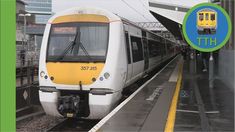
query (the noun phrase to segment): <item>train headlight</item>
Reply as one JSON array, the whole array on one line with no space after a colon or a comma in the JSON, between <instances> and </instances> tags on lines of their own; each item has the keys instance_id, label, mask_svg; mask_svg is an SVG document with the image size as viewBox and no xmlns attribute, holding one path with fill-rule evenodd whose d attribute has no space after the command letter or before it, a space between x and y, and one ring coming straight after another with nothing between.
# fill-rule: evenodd
<instances>
[{"instance_id":1,"label":"train headlight","mask_svg":"<svg viewBox=\"0 0 235 132\"><path fill-rule=\"evenodd\" d=\"M45 76L45 72L43 71L40 72L40 77L44 77Z\"/></svg>"},{"instance_id":2,"label":"train headlight","mask_svg":"<svg viewBox=\"0 0 235 132\"><path fill-rule=\"evenodd\" d=\"M105 79L108 79L110 76L111 75L107 72L105 73L104 74Z\"/></svg>"},{"instance_id":3,"label":"train headlight","mask_svg":"<svg viewBox=\"0 0 235 132\"><path fill-rule=\"evenodd\" d=\"M101 82L102 81L105 79L102 77L99 78Z\"/></svg>"}]
</instances>

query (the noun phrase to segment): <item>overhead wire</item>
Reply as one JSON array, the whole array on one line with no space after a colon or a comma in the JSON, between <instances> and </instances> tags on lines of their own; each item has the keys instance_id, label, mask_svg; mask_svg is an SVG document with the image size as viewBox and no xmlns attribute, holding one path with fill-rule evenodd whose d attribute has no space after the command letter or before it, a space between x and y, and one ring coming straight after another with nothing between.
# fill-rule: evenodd
<instances>
[{"instance_id":1,"label":"overhead wire","mask_svg":"<svg viewBox=\"0 0 235 132\"><path fill-rule=\"evenodd\" d=\"M143 2L143 0L138 0L146 10L149 10L145 5Z\"/></svg>"},{"instance_id":2,"label":"overhead wire","mask_svg":"<svg viewBox=\"0 0 235 132\"><path fill-rule=\"evenodd\" d=\"M145 19L148 21L152 21L146 17L141 13L134 8L128 3L124 0L120 0L124 3L130 8L140 15ZM143 3L142 2L142 4L143 4Z\"/></svg>"}]
</instances>

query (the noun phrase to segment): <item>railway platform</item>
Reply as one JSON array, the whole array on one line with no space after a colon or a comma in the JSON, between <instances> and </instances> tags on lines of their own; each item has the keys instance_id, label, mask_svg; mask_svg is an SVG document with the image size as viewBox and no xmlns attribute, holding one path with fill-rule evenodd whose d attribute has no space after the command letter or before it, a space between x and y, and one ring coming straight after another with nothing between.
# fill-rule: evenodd
<instances>
[{"instance_id":1,"label":"railway platform","mask_svg":"<svg viewBox=\"0 0 235 132\"><path fill-rule=\"evenodd\" d=\"M181 57L178 56L170 62L161 70L148 81L144 84L136 91L118 106L109 114L104 118L96 125L90 130L93 131L132 131L141 131L160 130L164 131L167 116L174 93L178 78L179 70L182 66L181 66L183 62Z\"/></svg>"},{"instance_id":2,"label":"railway platform","mask_svg":"<svg viewBox=\"0 0 235 132\"><path fill-rule=\"evenodd\" d=\"M202 62L200 57L185 60L178 56L168 64L148 81L140 87L137 91L124 101L90 130L91 132L96 131L233 131L234 127L234 93L224 84L217 78L214 81L215 84L213 88L209 88L208 72L203 72L202 67Z\"/></svg>"},{"instance_id":3,"label":"railway platform","mask_svg":"<svg viewBox=\"0 0 235 132\"><path fill-rule=\"evenodd\" d=\"M174 131L234 131L234 92L222 82L219 78L215 76L214 83L214 87L212 88L209 87L209 71L203 72L202 60L200 56L197 56L196 59L191 60L187 60L184 62L183 75L182 83L181 88L179 95L174 126ZM215 72L218 70L215 64Z\"/></svg>"}]
</instances>

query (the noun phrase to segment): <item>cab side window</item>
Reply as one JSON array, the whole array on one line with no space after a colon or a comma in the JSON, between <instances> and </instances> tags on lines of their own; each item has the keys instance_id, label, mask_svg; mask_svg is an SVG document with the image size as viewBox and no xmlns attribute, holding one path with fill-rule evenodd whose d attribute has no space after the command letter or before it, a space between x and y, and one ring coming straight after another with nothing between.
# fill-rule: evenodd
<instances>
[{"instance_id":1,"label":"cab side window","mask_svg":"<svg viewBox=\"0 0 235 132\"><path fill-rule=\"evenodd\" d=\"M129 37L128 32L125 32L126 46L127 50L126 48L127 52L127 54L128 64L132 63L131 62L130 50L129 41Z\"/></svg>"}]
</instances>

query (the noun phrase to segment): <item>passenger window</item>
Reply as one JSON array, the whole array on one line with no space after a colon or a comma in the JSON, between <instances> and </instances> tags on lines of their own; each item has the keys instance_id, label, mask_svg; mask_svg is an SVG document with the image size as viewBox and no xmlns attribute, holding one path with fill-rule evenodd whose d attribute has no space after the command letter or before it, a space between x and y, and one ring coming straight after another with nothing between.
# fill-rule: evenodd
<instances>
[{"instance_id":1,"label":"passenger window","mask_svg":"<svg viewBox=\"0 0 235 132\"><path fill-rule=\"evenodd\" d=\"M161 49L162 52L161 52L165 57L166 53L165 43L161 43L161 47L162 51Z\"/></svg>"},{"instance_id":2,"label":"passenger window","mask_svg":"<svg viewBox=\"0 0 235 132\"><path fill-rule=\"evenodd\" d=\"M202 21L203 21L203 13L199 13L199 20Z\"/></svg>"},{"instance_id":3,"label":"passenger window","mask_svg":"<svg viewBox=\"0 0 235 132\"><path fill-rule=\"evenodd\" d=\"M211 20L214 21L215 19L215 14L211 14Z\"/></svg>"},{"instance_id":4,"label":"passenger window","mask_svg":"<svg viewBox=\"0 0 235 132\"><path fill-rule=\"evenodd\" d=\"M159 55L160 55L160 46L157 41L150 40L148 41L149 45L149 56L151 57L155 57Z\"/></svg>"},{"instance_id":5,"label":"passenger window","mask_svg":"<svg viewBox=\"0 0 235 132\"><path fill-rule=\"evenodd\" d=\"M207 12L205 15L205 20L209 20L209 14Z\"/></svg>"},{"instance_id":6,"label":"passenger window","mask_svg":"<svg viewBox=\"0 0 235 132\"><path fill-rule=\"evenodd\" d=\"M142 45L141 38L131 36L131 42L132 50L133 62L135 62L143 60L143 50Z\"/></svg>"},{"instance_id":7,"label":"passenger window","mask_svg":"<svg viewBox=\"0 0 235 132\"><path fill-rule=\"evenodd\" d=\"M138 49L137 42L132 42L132 46L133 50L138 51Z\"/></svg>"},{"instance_id":8,"label":"passenger window","mask_svg":"<svg viewBox=\"0 0 235 132\"><path fill-rule=\"evenodd\" d=\"M125 32L126 46L127 50L127 54L128 64L132 63L131 62L130 50L129 41L129 37L128 32Z\"/></svg>"}]
</instances>

